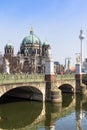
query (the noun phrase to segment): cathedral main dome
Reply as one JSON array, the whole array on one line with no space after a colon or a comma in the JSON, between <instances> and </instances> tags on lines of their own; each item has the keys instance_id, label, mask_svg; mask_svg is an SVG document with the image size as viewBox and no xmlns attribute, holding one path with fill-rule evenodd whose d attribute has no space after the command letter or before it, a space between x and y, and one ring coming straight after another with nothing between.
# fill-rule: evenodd
<instances>
[{"instance_id":1,"label":"cathedral main dome","mask_svg":"<svg viewBox=\"0 0 87 130\"><path fill-rule=\"evenodd\" d=\"M28 36L24 37L23 42L22 40L22 45L31 44L41 44L41 42L39 38L35 35L33 29L31 27L30 34Z\"/></svg>"}]
</instances>

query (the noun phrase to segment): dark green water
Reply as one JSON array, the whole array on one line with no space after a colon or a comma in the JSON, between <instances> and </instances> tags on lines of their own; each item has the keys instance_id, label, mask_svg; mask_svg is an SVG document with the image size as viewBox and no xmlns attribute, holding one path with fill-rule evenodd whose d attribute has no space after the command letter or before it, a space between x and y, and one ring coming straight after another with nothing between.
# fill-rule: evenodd
<instances>
[{"instance_id":1,"label":"dark green water","mask_svg":"<svg viewBox=\"0 0 87 130\"><path fill-rule=\"evenodd\" d=\"M63 102L58 104L56 104L48 103L44 104L40 102L28 101L21 101L11 102L0 104L0 130L87 130L87 98L80 95L75 96L68 94L67 95L63 95Z\"/></svg>"}]
</instances>

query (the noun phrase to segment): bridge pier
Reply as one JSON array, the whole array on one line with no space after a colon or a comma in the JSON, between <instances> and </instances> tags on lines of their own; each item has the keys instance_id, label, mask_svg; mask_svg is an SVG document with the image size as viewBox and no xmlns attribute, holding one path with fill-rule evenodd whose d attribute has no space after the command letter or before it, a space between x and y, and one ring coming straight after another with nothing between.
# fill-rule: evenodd
<instances>
[{"instance_id":1,"label":"bridge pier","mask_svg":"<svg viewBox=\"0 0 87 130\"><path fill-rule=\"evenodd\" d=\"M62 102L62 97L61 92L56 86L56 80L54 72L54 62L51 55L51 51L49 47L48 52L48 57L46 61L45 62L45 66L46 70L45 68L45 74L46 88L46 101L57 102Z\"/></svg>"},{"instance_id":2,"label":"bridge pier","mask_svg":"<svg viewBox=\"0 0 87 130\"><path fill-rule=\"evenodd\" d=\"M81 63L77 63L76 66L76 72L75 76L76 84L76 93L82 93L83 94L86 89L86 85L82 83L82 72Z\"/></svg>"},{"instance_id":3,"label":"bridge pier","mask_svg":"<svg viewBox=\"0 0 87 130\"><path fill-rule=\"evenodd\" d=\"M46 101L55 102L60 102L58 103L62 102L62 97L61 90L56 87L56 84L55 75L52 75L48 76L50 75L45 75L46 85ZM49 76L50 78L51 79L48 78Z\"/></svg>"},{"instance_id":4,"label":"bridge pier","mask_svg":"<svg viewBox=\"0 0 87 130\"><path fill-rule=\"evenodd\" d=\"M84 94L84 93L86 90L86 85L82 83L82 74L77 74L75 75L76 83L76 93L79 93Z\"/></svg>"}]
</instances>

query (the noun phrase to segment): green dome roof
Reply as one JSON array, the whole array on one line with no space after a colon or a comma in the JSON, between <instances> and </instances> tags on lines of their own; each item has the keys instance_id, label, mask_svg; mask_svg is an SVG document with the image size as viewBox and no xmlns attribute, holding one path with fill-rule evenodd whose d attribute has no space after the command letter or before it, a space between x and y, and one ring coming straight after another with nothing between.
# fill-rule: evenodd
<instances>
[{"instance_id":1,"label":"green dome roof","mask_svg":"<svg viewBox=\"0 0 87 130\"><path fill-rule=\"evenodd\" d=\"M23 42L22 40L22 45L29 44L40 44L41 42L39 38L35 35L32 29L31 28L30 33L28 36L24 37Z\"/></svg>"},{"instance_id":2,"label":"green dome roof","mask_svg":"<svg viewBox=\"0 0 87 130\"><path fill-rule=\"evenodd\" d=\"M49 44L47 40L42 44L45 45L49 45Z\"/></svg>"},{"instance_id":3,"label":"green dome roof","mask_svg":"<svg viewBox=\"0 0 87 130\"><path fill-rule=\"evenodd\" d=\"M8 48L10 47L12 48L14 47L10 44L12 43L8 43L8 45L7 43L5 47L9 47Z\"/></svg>"}]
</instances>

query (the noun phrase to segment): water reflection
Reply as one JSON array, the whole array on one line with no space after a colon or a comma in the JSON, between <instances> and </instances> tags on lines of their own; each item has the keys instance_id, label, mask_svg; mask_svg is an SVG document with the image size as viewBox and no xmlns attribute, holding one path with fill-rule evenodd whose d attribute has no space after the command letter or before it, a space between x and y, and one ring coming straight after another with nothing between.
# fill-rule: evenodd
<instances>
[{"instance_id":1,"label":"water reflection","mask_svg":"<svg viewBox=\"0 0 87 130\"><path fill-rule=\"evenodd\" d=\"M42 105L41 103L37 103L37 104L33 102L15 102L17 103L13 103L0 105L0 118L1 118L0 122L0 126L1 128L10 130L11 128L11 130L14 129L25 128L23 127L28 126L34 122L40 114L42 109Z\"/></svg>"},{"instance_id":2,"label":"water reflection","mask_svg":"<svg viewBox=\"0 0 87 130\"><path fill-rule=\"evenodd\" d=\"M70 129L73 130L86 130L84 129L87 123L85 123L87 120L87 98L85 98L80 95L74 96L76 95L72 95L68 94L70 95L63 95L63 102L61 103L56 104L48 103L44 104L46 103L28 101L24 102L18 102L3 104L0 105L0 129L4 130L58 130L56 129L64 130L64 128L66 129L66 123L71 117L71 122L74 122L70 124L68 123ZM84 124L83 126L82 124L83 122L81 121L84 121ZM63 124L63 119L64 121L65 124ZM81 120L84 119L86 119L85 120ZM66 119L67 116L67 121ZM74 128L73 126L74 123Z\"/></svg>"},{"instance_id":3,"label":"water reflection","mask_svg":"<svg viewBox=\"0 0 87 130\"><path fill-rule=\"evenodd\" d=\"M44 130L49 130L47 129L52 130L56 129L55 128L55 121L62 116L60 114L62 110L62 104L61 103L57 104L53 104L49 103L47 104L46 105L46 112L45 123L46 129Z\"/></svg>"},{"instance_id":4,"label":"water reflection","mask_svg":"<svg viewBox=\"0 0 87 130\"><path fill-rule=\"evenodd\" d=\"M87 118L86 116L87 112L87 97L85 96L79 95L77 96L76 97L76 124L77 130L83 130L83 127L85 126L82 125L84 117L85 118Z\"/></svg>"}]
</instances>

